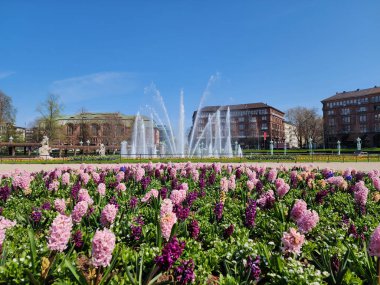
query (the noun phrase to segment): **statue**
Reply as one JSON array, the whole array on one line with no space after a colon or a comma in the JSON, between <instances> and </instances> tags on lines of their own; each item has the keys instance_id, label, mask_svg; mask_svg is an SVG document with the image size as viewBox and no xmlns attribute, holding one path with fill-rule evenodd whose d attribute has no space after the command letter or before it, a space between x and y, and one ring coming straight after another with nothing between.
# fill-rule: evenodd
<instances>
[{"instance_id":1,"label":"statue","mask_svg":"<svg viewBox=\"0 0 380 285\"><path fill-rule=\"evenodd\" d=\"M361 150L361 140L358 136L357 141L357 151L360 152Z\"/></svg>"},{"instance_id":2,"label":"statue","mask_svg":"<svg viewBox=\"0 0 380 285\"><path fill-rule=\"evenodd\" d=\"M49 146L49 138L45 135L42 140L41 143L42 146L38 149L39 155L40 158L47 159L51 159L52 157L50 155L51 148Z\"/></svg>"},{"instance_id":3,"label":"statue","mask_svg":"<svg viewBox=\"0 0 380 285\"><path fill-rule=\"evenodd\" d=\"M106 151L105 147L103 143L100 144L100 149L97 150L100 156L105 156L105 151Z\"/></svg>"}]
</instances>

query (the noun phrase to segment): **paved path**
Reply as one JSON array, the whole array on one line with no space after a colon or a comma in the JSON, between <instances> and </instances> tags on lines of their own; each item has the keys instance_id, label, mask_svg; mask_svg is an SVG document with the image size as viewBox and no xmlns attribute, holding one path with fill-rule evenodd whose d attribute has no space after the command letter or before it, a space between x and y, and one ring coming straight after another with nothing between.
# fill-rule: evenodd
<instances>
[{"instance_id":1,"label":"paved path","mask_svg":"<svg viewBox=\"0 0 380 285\"><path fill-rule=\"evenodd\" d=\"M376 169L380 170L380 162L348 162L344 163L334 162L328 163L247 163L245 164L260 165L265 165L269 167L285 166L289 167L293 167L294 165L301 166L305 165L309 166L311 165L315 167L322 168L328 167L337 170L344 170L349 167L366 172L371 170ZM67 166L73 168L79 168L80 164L0 164L0 172L9 171L16 169L31 171L31 172L43 170L50 170L54 169L58 167ZM103 166L106 164L93 164L99 166ZM232 163L235 165L239 165L239 163ZM119 165L118 163L114 165Z\"/></svg>"}]
</instances>

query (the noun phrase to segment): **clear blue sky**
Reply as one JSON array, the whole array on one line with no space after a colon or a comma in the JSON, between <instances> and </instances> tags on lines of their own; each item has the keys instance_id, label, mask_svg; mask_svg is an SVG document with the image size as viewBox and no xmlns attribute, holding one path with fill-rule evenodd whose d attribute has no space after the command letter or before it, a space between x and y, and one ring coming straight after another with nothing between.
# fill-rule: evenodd
<instances>
[{"instance_id":1,"label":"clear blue sky","mask_svg":"<svg viewBox=\"0 0 380 285\"><path fill-rule=\"evenodd\" d=\"M12 98L17 111L17 124L23 126L37 117L36 106L51 92L59 93L65 106L65 114L75 113L84 107L89 111L100 112L119 111L128 114L134 114L146 104L154 105L151 94L144 94L144 88L153 82L164 97L174 125L177 120L180 90L184 89L187 126L190 125L191 115L196 108L209 79L213 74L220 73L219 78L211 88L205 104L233 104L255 102L264 102L283 110L299 105L321 108L320 100L341 91L380 85L380 1L340 0L312 1L307 0L291 1L252 0L248 1L168 1L83 1L37 1L1 0L0 5L0 89Z\"/></svg>"}]
</instances>

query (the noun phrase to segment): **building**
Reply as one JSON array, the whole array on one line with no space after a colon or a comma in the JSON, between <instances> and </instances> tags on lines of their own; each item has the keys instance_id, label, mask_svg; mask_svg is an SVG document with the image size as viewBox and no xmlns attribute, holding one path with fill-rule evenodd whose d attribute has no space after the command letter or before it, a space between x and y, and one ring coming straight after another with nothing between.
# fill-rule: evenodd
<instances>
[{"instance_id":1,"label":"building","mask_svg":"<svg viewBox=\"0 0 380 285\"><path fill-rule=\"evenodd\" d=\"M18 142L24 142L25 140L26 132L26 128L13 125L14 124L7 123L9 124L1 124L0 127L0 141L9 141L9 138L13 137L13 141Z\"/></svg>"},{"instance_id":2,"label":"building","mask_svg":"<svg viewBox=\"0 0 380 285\"><path fill-rule=\"evenodd\" d=\"M339 139L342 147L356 147L356 138L360 137L362 141L362 147L380 147L380 87L374 86L373 88L351 91L348 92L344 91L321 101L323 105L324 131L324 138L326 147L335 148Z\"/></svg>"},{"instance_id":3,"label":"building","mask_svg":"<svg viewBox=\"0 0 380 285\"><path fill-rule=\"evenodd\" d=\"M269 148L269 142L273 139L275 148L283 148L285 136L284 129L284 112L281 111L273 107L263 103L252 103L248 104L244 104L223 106L207 106L201 109L201 113L197 121L196 129L194 135L196 138L200 138L205 129L210 118L212 121L212 128L215 129L216 121L217 120L215 115L219 110L220 116L221 134L224 139L227 135L226 120L227 110L230 109L230 115L231 137L233 145L236 142L242 146L242 148L251 149ZM197 114L197 111L195 111L192 118L193 124L192 130L193 129Z\"/></svg>"},{"instance_id":4,"label":"building","mask_svg":"<svg viewBox=\"0 0 380 285\"><path fill-rule=\"evenodd\" d=\"M287 148L299 148L299 145L298 140L296 134L296 126L292 124L289 122L284 122L284 127L285 139L287 144Z\"/></svg>"},{"instance_id":5,"label":"building","mask_svg":"<svg viewBox=\"0 0 380 285\"><path fill-rule=\"evenodd\" d=\"M132 136L133 128L136 116L130 116L119 113L78 113L80 114L63 116L58 119L59 124L62 126L62 131L63 133L58 143L60 144L73 145L80 145L80 143L92 145L99 145L102 143L106 145L120 145L121 142L125 140L130 144L132 140ZM159 131L154 124L154 140L157 145L159 142ZM152 122L148 117L140 116L143 118L145 127L148 128L151 126Z\"/></svg>"}]
</instances>

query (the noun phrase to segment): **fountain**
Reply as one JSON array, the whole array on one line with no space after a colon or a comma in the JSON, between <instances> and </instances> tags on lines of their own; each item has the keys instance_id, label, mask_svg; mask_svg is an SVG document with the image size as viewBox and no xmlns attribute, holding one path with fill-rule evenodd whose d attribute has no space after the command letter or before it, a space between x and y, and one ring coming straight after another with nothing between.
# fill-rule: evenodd
<instances>
[{"instance_id":1,"label":"fountain","mask_svg":"<svg viewBox=\"0 0 380 285\"><path fill-rule=\"evenodd\" d=\"M133 129L131 148L131 156L134 157L141 154L153 156L157 155L157 148L160 154L173 155L179 157L207 156L212 157L233 157L234 153L231 142L231 117L229 108L221 107L213 113L208 114L207 121L201 133L198 133L199 119L202 113L203 105L205 99L210 93L210 89L212 85L216 80L218 76L211 76L211 77L201 98L194 120L193 127L189 135L189 140L186 140L185 131L185 118L184 95L183 89L180 93L178 129L174 136L172 125L164 100L156 86L152 84L144 90L147 93L153 93L164 116L160 116L156 110L151 107L147 107L151 113L151 117L149 127L147 127L146 123L140 113L137 113ZM160 146L155 145L154 132L154 128L155 122L162 126L163 141ZM239 145L239 150L235 150L235 155L243 155Z\"/></svg>"},{"instance_id":2,"label":"fountain","mask_svg":"<svg viewBox=\"0 0 380 285\"><path fill-rule=\"evenodd\" d=\"M122 158L124 158L128 157L127 149L127 145L128 145L127 141L122 141L121 144L120 153Z\"/></svg>"}]
</instances>

